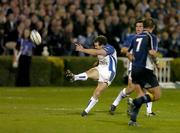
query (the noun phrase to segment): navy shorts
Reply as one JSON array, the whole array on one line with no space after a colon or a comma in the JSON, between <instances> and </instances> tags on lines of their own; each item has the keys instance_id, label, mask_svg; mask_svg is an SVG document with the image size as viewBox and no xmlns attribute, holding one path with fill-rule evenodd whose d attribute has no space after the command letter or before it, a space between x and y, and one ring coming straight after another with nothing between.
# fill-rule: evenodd
<instances>
[{"instance_id":1,"label":"navy shorts","mask_svg":"<svg viewBox=\"0 0 180 133\"><path fill-rule=\"evenodd\" d=\"M133 66L131 75L132 79L132 83L137 84L139 84L142 88L146 88L146 89L155 87L159 86L159 84L156 76L153 72L152 70L144 68L136 67L134 67Z\"/></svg>"}]
</instances>

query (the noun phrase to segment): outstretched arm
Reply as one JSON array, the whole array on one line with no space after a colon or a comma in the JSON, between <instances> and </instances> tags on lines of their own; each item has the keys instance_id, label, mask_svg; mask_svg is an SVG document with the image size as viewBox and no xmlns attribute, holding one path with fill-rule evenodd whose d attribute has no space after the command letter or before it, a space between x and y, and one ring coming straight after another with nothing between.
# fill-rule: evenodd
<instances>
[{"instance_id":1,"label":"outstretched arm","mask_svg":"<svg viewBox=\"0 0 180 133\"><path fill-rule=\"evenodd\" d=\"M107 55L106 51L103 49L88 49L84 48L81 44L75 43L76 47L76 51L82 52L87 54L94 55L105 55L103 56Z\"/></svg>"}]
</instances>

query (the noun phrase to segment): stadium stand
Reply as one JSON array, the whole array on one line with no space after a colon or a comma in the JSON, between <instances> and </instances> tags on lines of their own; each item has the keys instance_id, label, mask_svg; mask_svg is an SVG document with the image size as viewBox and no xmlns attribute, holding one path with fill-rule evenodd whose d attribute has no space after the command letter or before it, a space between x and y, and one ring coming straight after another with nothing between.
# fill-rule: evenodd
<instances>
[{"instance_id":1,"label":"stadium stand","mask_svg":"<svg viewBox=\"0 0 180 133\"><path fill-rule=\"evenodd\" d=\"M5 44L10 41L15 41L18 37L22 36L22 32L24 28L35 29L42 35L43 41L43 45L37 47L34 51L34 55L41 55L44 46L48 47L49 53L50 55L59 56L88 56L73 51L73 41L84 41L86 47L92 47L91 43L94 37L100 34L106 35L111 43L118 51L118 56L121 56L119 50L127 36L133 32L134 32L134 23L136 19L143 18L147 18L151 17L158 21L155 34L158 36L159 50L163 57L180 57L180 37L179 33L180 29L180 11L178 5L178 0L131 0L133 1L125 0L56 0L1 0L0 3L0 54L7 55L12 54L10 50L5 47Z\"/></svg>"}]
</instances>

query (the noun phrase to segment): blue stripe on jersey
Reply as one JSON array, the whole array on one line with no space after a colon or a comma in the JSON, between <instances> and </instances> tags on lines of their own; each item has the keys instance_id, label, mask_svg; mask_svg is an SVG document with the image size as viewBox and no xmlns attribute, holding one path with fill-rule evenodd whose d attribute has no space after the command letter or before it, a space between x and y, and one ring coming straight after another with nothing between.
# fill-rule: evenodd
<instances>
[{"instance_id":1,"label":"blue stripe on jersey","mask_svg":"<svg viewBox=\"0 0 180 133\"><path fill-rule=\"evenodd\" d=\"M110 63L109 68L110 72L111 70L111 75L109 80L112 81L114 78L116 74L117 61L116 60L113 56L109 56ZM114 72L113 67L115 67L115 71Z\"/></svg>"},{"instance_id":2,"label":"blue stripe on jersey","mask_svg":"<svg viewBox=\"0 0 180 133\"><path fill-rule=\"evenodd\" d=\"M115 56L114 58L113 54L117 53L116 52L113 46L112 46L108 44L106 44L103 48L106 52L109 57L109 67L108 68L110 72L111 70L111 75L109 81L112 81L114 78L116 74L116 72L117 60Z\"/></svg>"}]
</instances>

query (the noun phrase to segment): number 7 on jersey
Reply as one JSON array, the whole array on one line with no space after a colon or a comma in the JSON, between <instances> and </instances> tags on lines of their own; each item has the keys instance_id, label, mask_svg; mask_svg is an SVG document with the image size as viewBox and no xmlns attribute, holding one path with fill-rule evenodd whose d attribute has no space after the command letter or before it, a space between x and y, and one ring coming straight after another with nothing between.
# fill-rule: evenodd
<instances>
[{"instance_id":1,"label":"number 7 on jersey","mask_svg":"<svg viewBox=\"0 0 180 133\"><path fill-rule=\"evenodd\" d=\"M139 52L142 41L143 38L138 38L137 37L136 42L138 42L136 49L136 52Z\"/></svg>"}]
</instances>

